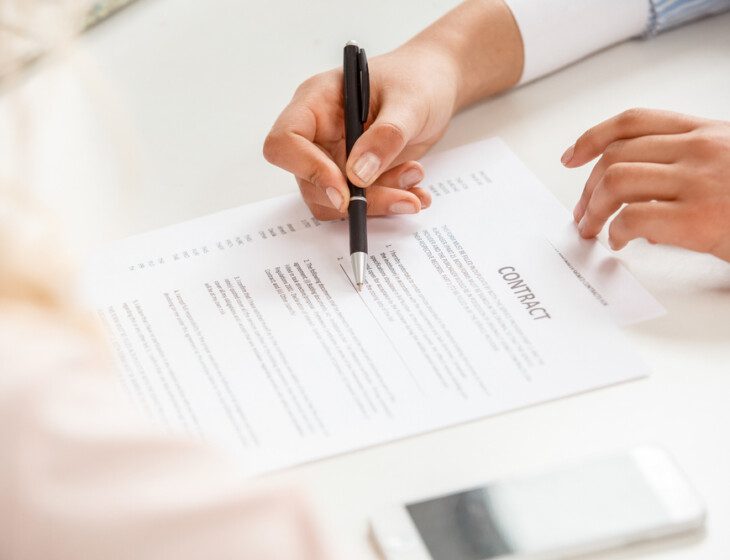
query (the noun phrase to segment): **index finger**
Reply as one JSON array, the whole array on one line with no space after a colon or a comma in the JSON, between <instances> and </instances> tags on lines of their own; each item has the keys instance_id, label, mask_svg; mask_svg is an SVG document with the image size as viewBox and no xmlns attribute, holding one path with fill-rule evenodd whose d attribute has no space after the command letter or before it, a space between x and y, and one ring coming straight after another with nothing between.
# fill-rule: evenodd
<instances>
[{"instance_id":1,"label":"index finger","mask_svg":"<svg viewBox=\"0 0 730 560\"><path fill-rule=\"evenodd\" d=\"M629 109L589 129L579 137L575 144L566 150L561 159L562 163L567 167L578 167L592 160L604 152L609 145L618 140L629 139L647 135L678 134L689 132L699 124L699 119L687 115L666 111L643 109Z\"/></svg>"},{"instance_id":2,"label":"index finger","mask_svg":"<svg viewBox=\"0 0 730 560\"><path fill-rule=\"evenodd\" d=\"M289 105L278 118L264 142L263 153L267 161L293 174L297 177L312 184L324 192L329 188L334 188L340 193L342 201L338 210L343 211L347 208L348 189L344 175L332 158L313 142L316 134L317 117L307 105L297 103Z\"/></svg>"}]
</instances>

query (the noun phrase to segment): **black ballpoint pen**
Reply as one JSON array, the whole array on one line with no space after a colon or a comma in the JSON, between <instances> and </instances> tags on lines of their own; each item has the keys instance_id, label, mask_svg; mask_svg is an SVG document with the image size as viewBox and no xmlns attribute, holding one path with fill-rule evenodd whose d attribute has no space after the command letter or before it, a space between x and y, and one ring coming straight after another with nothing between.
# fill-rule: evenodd
<instances>
[{"instance_id":1,"label":"black ballpoint pen","mask_svg":"<svg viewBox=\"0 0 730 560\"><path fill-rule=\"evenodd\" d=\"M355 41L349 41L344 48L344 110L346 149L346 157L349 157L352 148L359 137L363 134L364 126L368 116L370 95L368 66L365 51L359 47ZM367 240L367 204L365 189L353 185L348 179L350 197L348 209L349 219L350 253L354 277L359 291L361 291L364 283L365 272L368 255Z\"/></svg>"}]
</instances>

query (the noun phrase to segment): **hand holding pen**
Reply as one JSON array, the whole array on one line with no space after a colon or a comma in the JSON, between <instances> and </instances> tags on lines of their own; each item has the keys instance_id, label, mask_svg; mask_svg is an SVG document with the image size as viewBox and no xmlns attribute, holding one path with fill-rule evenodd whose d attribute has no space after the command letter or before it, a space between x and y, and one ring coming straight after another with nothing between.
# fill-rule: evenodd
<instances>
[{"instance_id":1,"label":"hand holding pen","mask_svg":"<svg viewBox=\"0 0 730 560\"><path fill-rule=\"evenodd\" d=\"M368 216L377 216L416 213L431 205L431 195L419 187L424 172L417 161L442 134L451 115L453 104L452 84L432 79L434 75L444 76L447 72L440 58L432 56L416 58L416 54L399 51L369 59L370 91L370 109L363 136L354 144L349 161L345 156L343 74L342 67L317 75L300 85L290 103L278 118L266 140L264 154L268 160L294 174L305 201L318 220L334 220L346 217L349 198L348 180L367 191ZM374 177L365 182L352 171L360 160L371 161L373 153L381 163Z\"/></svg>"}]
</instances>

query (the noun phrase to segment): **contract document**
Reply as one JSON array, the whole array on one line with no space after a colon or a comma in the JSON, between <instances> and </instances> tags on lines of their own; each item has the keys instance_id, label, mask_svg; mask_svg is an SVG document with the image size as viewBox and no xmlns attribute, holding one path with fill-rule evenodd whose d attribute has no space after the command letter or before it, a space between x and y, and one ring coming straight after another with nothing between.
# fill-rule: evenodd
<instances>
[{"instance_id":1,"label":"contract document","mask_svg":"<svg viewBox=\"0 0 730 560\"><path fill-rule=\"evenodd\" d=\"M662 308L599 243L580 240L567 212L535 179L500 140L492 139L439 154L424 161L427 187L434 197L432 208L415 216L369 220L370 255L364 291L354 289L349 260L346 222L322 223L313 218L298 195L282 196L120 241L95 259L87 276L88 293L116 353L123 382L135 404L163 426L208 440L239 456L247 474L281 468L644 376L648 371L616 326L660 315Z\"/></svg>"}]
</instances>

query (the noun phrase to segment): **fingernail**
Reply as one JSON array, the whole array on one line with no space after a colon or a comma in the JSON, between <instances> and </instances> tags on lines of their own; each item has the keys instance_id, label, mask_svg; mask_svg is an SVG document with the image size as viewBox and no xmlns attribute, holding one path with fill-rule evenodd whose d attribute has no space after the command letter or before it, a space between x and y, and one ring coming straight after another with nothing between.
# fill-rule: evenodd
<instances>
[{"instance_id":1,"label":"fingernail","mask_svg":"<svg viewBox=\"0 0 730 560\"><path fill-rule=\"evenodd\" d=\"M399 179L399 184L401 188L406 189L410 187L414 186L421 182L423 178L423 174L421 170L417 168L412 168L401 175Z\"/></svg>"},{"instance_id":2,"label":"fingernail","mask_svg":"<svg viewBox=\"0 0 730 560\"><path fill-rule=\"evenodd\" d=\"M381 162L379 157L370 152L367 152L359 157L353 166L353 171L365 184L369 183L374 179L376 174L380 167Z\"/></svg>"},{"instance_id":3,"label":"fingernail","mask_svg":"<svg viewBox=\"0 0 730 560\"><path fill-rule=\"evenodd\" d=\"M572 145L567 149L561 157L561 161L563 165L568 165L573 158L573 157L575 149L575 145Z\"/></svg>"},{"instance_id":4,"label":"fingernail","mask_svg":"<svg viewBox=\"0 0 730 560\"><path fill-rule=\"evenodd\" d=\"M583 216L580 220L578 224L578 231L582 234L585 227L585 216Z\"/></svg>"},{"instance_id":5,"label":"fingernail","mask_svg":"<svg viewBox=\"0 0 730 560\"><path fill-rule=\"evenodd\" d=\"M618 247L615 241L610 237L609 237L608 241L610 248L614 251L618 250Z\"/></svg>"},{"instance_id":6,"label":"fingernail","mask_svg":"<svg viewBox=\"0 0 730 560\"><path fill-rule=\"evenodd\" d=\"M418 211L414 203L405 201L401 201L392 204L389 209L391 214L414 214Z\"/></svg>"},{"instance_id":7,"label":"fingernail","mask_svg":"<svg viewBox=\"0 0 730 560\"><path fill-rule=\"evenodd\" d=\"M330 201L333 207L338 210L342 207L343 197L337 189L333 187L328 187L326 190L326 194Z\"/></svg>"}]
</instances>

